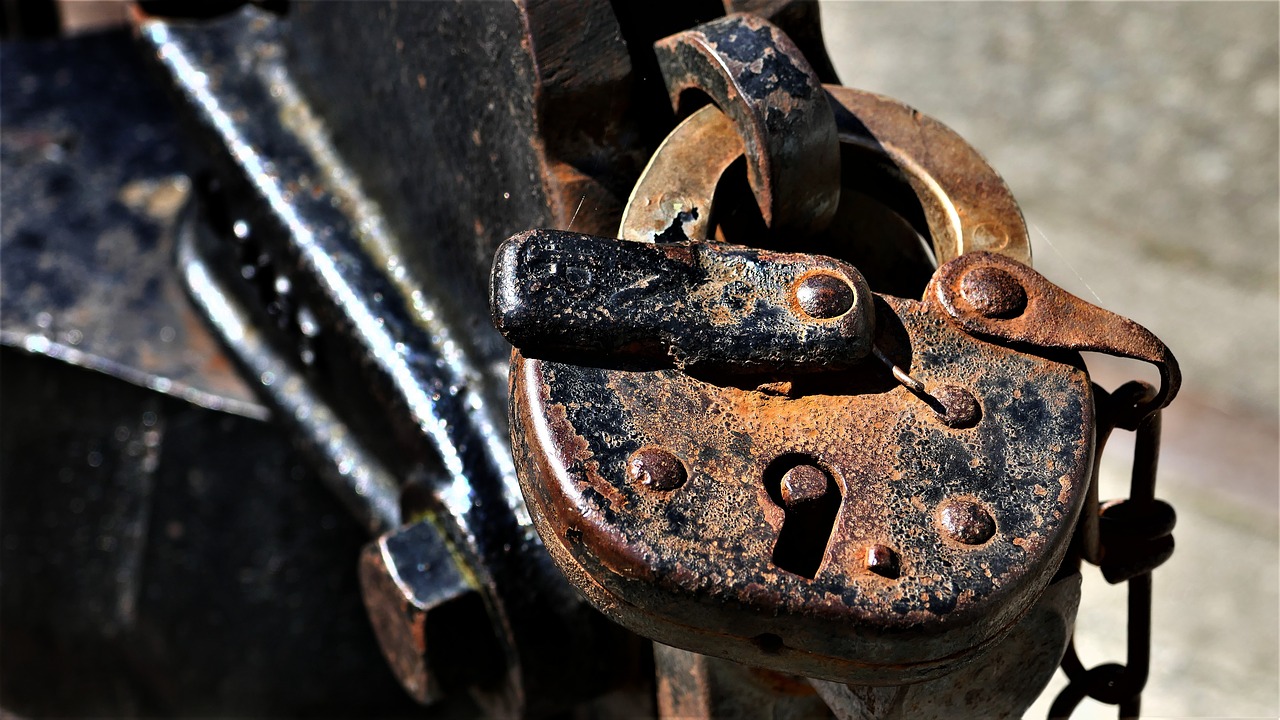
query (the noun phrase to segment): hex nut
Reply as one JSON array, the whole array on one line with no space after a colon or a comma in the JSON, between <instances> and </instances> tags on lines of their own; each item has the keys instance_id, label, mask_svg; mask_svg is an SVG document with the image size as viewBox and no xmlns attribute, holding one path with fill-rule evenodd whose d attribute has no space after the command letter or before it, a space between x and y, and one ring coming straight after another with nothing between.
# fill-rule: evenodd
<instances>
[{"instance_id":1,"label":"hex nut","mask_svg":"<svg viewBox=\"0 0 1280 720\"><path fill-rule=\"evenodd\" d=\"M417 702L427 705L464 686L494 674L501 663L501 653L481 594L458 564L442 534L429 520L422 520L386 534L365 546L358 565L362 597L380 647L398 681Z\"/></svg>"}]
</instances>

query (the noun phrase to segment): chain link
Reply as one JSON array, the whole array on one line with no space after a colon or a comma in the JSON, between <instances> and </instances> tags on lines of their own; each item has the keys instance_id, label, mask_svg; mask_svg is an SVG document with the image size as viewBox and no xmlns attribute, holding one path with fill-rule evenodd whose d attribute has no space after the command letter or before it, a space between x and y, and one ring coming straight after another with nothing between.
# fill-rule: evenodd
<instances>
[{"instance_id":1,"label":"chain link","mask_svg":"<svg viewBox=\"0 0 1280 720\"><path fill-rule=\"evenodd\" d=\"M1120 718L1137 718L1150 667L1152 571L1172 555L1174 514L1170 505L1154 498L1161 430L1161 411L1152 408L1148 400L1156 394L1153 386L1135 380L1109 394L1098 388L1098 456L1102 453L1107 438L1114 427L1136 431L1129 499L1097 505L1098 464L1095 469L1090 493L1092 500L1084 511L1093 515L1082 519L1077 553L1098 565L1108 582L1128 584L1128 603L1126 664L1108 663L1086 669L1071 641L1060 664L1070 681L1053 702L1049 718L1068 718L1085 697L1118 706Z\"/></svg>"}]
</instances>

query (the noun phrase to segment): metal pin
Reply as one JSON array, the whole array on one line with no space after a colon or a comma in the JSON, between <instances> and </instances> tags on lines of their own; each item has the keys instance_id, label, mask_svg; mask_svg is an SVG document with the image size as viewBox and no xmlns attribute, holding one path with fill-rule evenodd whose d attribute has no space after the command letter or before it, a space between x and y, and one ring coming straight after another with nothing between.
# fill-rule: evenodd
<instances>
[{"instance_id":1,"label":"metal pin","mask_svg":"<svg viewBox=\"0 0 1280 720\"><path fill-rule=\"evenodd\" d=\"M971 391L958 385L945 384L938 388L936 394L926 392L924 383L910 375L891 361L878 347L873 345L872 352L884 365L890 369L895 379L919 397L937 413L945 424L954 428L968 428L977 423L981 416L981 407Z\"/></svg>"},{"instance_id":2,"label":"metal pin","mask_svg":"<svg viewBox=\"0 0 1280 720\"><path fill-rule=\"evenodd\" d=\"M895 379L914 393L932 399L926 391L924 383L912 377L905 371L893 363L877 346L873 346L872 350L874 354L886 367L890 369Z\"/></svg>"}]
</instances>

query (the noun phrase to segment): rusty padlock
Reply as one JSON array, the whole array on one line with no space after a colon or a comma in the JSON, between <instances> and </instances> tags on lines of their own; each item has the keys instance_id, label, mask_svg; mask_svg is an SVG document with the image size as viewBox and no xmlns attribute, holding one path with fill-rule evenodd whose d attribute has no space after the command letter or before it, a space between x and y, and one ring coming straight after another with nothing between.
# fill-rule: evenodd
<instances>
[{"instance_id":1,"label":"rusty padlock","mask_svg":"<svg viewBox=\"0 0 1280 720\"><path fill-rule=\"evenodd\" d=\"M939 124L883 97L826 87L845 158L844 179L878 169L913 197L921 231L941 264L918 300L871 293L853 266L831 257L762 251L707 242L715 182L734 157L687 166L692 182L656 182L655 168L680 169L665 156L690 151L684 138L711 133L731 156L735 147L711 109L674 130L633 193L620 236L661 242L649 246L544 229L508 239L495 260L491 299L495 324L516 347L511 368L512 440L522 488L547 550L576 587L608 616L643 635L674 646L815 678L860 685L899 685L949 674L999 642L1036 602L1060 566L1089 487L1094 456L1094 409L1091 384L1076 350L1096 350L1154 362L1163 372L1162 404L1177 389L1177 366L1162 344L1138 325L1068 295L1025 265L1026 231L1008 190L977 153ZM850 154L872 157L850 168Z\"/></svg>"}]
</instances>

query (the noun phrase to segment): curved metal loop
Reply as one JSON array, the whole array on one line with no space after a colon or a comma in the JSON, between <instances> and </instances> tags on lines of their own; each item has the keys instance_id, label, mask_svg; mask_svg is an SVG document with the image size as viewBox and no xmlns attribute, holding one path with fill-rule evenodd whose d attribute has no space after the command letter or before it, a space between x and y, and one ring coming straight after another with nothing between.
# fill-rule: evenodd
<instances>
[{"instance_id":1,"label":"curved metal loop","mask_svg":"<svg viewBox=\"0 0 1280 720\"><path fill-rule=\"evenodd\" d=\"M826 85L825 89L835 116L840 144L859 148L868 155L867 168L888 161L912 189L922 209L927 228L939 266L969 251L995 252L1031 265L1031 247L1022 213L1006 183L973 146L944 124L895 99L842 86ZM858 167L844 167L843 173L857 172Z\"/></svg>"},{"instance_id":2,"label":"curved metal loop","mask_svg":"<svg viewBox=\"0 0 1280 720\"><path fill-rule=\"evenodd\" d=\"M1150 667L1152 569L1172 553L1172 507L1162 522L1146 529L1150 536L1161 536L1168 543L1139 545L1132 555L1134 574L1116 574L1114 557L1109 558L1107 544L1103 542L1099 524L1100 513L1097 498L1097 465L1081 519L1079 548L1083 558L1102 567L1104 576L1110 582L1126 581L1128 590L1126 664L1107 663L1086 670L1072 643L1068 645L1060 664L1070 681L1054 702L1049 714L1050 718L1067 718L1085 696L1118 706L1120 718L1137 718L1141 706L1141 695L1148 679ZM1149 384L1133 380L1109 394L1099 389L1098 456L1110 430L1124 422L1135 422L1137 432L1129 497L1124 503L1135 517L1142 518L1144 511L1156 514L1164 504L1154 498L1161 423L1160 409L1146 410L1161 396Z\"/></svg>"},{"instance_id":3,"label":"curved metal loop","mask_svg":"<svg viewBox=\"0 0 1280 720\"><path fill-rule=\"evenodd\" d=\"M730 118L712 104L696 111L678 125L662 142L642 172L624 208L618 236L622 240L645 242L664 242L672 240L707 240L716 187L725 171L744 151L743 143Z\"/></svg>"},{"instance_id":4,"label":"curved metal loop","mask_svg":"<svg viewBox=\"0 0 1280 720\"><path fill-rule=\"evenodd\" d=\"M840 158L835 120L819 78L794 43L777 27L753 14L732 14L662 39L653 46L671 99L678 112L686 91L695 90L703 93L734 121L745 147L749 181L765 222L774 231L810 234L823 230L833 219L840 198Z\"/></svg>"},{"instance_id":5,"label":"curved metal loop","mask_svg":"<svg viewBox=\"0 0 1280 720\"><path fill-rule=\"evenodd\" d=\"M1004 181L979 152L948 127L894 99L841 86L827 85L824 89L833 111L841 147L858 151L866 162L844 164L845 180L853 173L871 173L864 186L906 185L923 212L921 235L931 238L934 255L940 265L966 252L984 251L998 253L1028 265L1032 259L1029 238L1020 209ZM745 151L732 119L711 104L686 117L663 141L638 179L623 215L619 238L650 242L662 238L705 240L710 234L709 224L716 185L726 169ZM877 198L892 208L894 198Z\"/></svg>"}]
</instances>

